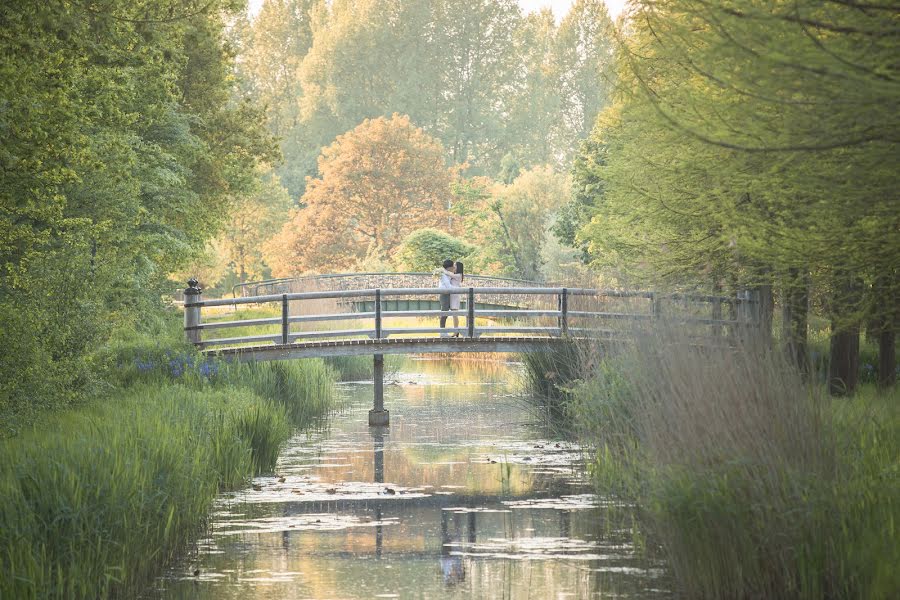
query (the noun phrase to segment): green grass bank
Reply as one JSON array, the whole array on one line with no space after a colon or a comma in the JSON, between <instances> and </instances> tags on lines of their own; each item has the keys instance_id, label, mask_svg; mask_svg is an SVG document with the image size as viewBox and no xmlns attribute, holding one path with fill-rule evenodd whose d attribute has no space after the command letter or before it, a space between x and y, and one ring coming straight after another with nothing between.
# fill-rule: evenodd
<instances>
[{"instance_id":1,"label":"green grass bank","mask_svg":"<svg viewBox=\"0 0 900 600\"><path fill-rule=\"evenodd\" d=\"M900 393L880 394L867 385L854 398L832 399L819 384L808 385L776 355L756 348L706 350L657 335L640 340L633 349L602 360L573 389L567 410L585 441L596 451L590 468L600 494L617 494L635 502L643 544L664 551L680 593L689 598L728 599L774 598L888 599L900 592L900 541L897 530L900 511Z\"/></svg>"},{"instance_id":2,"label":"green grass bank","mask_svg":"<svg viewBox=\"0 0 900 600\"><path fill-rule=\"evenodd\" d=\"M44 413L36 424L0 442L0 598L129 598L141 593L163 566L181 554L201 530L214 498L220 490L241 488L253 474L272 470L281 447L297 426L306 426L333 406L334 370L319 360L234 365L206 360L166 332L178 329L166 323L161 331L118 335L93 358L107 370L95 396L68 410Z\"/></svg>"}]
</instances>

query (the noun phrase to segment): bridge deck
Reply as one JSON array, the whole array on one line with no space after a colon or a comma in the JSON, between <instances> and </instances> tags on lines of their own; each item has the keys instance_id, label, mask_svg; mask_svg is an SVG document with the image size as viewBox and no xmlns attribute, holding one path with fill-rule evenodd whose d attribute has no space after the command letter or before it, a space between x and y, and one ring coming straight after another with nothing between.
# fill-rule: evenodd
<instances>
[{"instance_id":1,"label":"bridge deck","mask_svg":"<svg viewBox=\"0 0 900 600\"><path fill-rule=\"evenodd\" d=\"M565 340L561 338L520 336L518 337L482 337L478 338L448 337L365 339L318 341L287 344L271 344L206 350L204 354L240 361L265 361L334 356L372 355L377 354L405 354L475 352L522 352L543 351Z\"/></svg>"}]
</instances>

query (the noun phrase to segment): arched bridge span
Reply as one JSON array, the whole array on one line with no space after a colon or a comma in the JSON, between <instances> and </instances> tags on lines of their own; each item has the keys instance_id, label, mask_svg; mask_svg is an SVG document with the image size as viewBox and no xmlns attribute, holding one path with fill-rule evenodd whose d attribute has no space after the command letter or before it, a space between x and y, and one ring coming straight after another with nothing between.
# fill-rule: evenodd
<instances>
[{"instance_id":1,"label":"arched bridge span","mask_svg":"<svg viewBox=\"0 0 900 600\"><path fill-rule=\"evenodd\" d=\"M250 361L355 355L373 355L375 368L375 407L370 414L370 424L388 424L381 391L384 355L471 352L522 352L546 350L556 344L581 339L621 339L627 337L637 323L651 324L662 318L675 320L708 340L736 335L759 323L758 300L751 291L732 297L576 288L503 286L438 289L434 287L331 289L204 300L195 279L185 291L184 326L188 340L203 351L229 360ZM432 301L438 308L408 308L396 303L412 299ZM457 297L459 309L441 310L441 296ZM209 337L222 330L235 331L243 335Z\"/></svg>"}]
</instances>

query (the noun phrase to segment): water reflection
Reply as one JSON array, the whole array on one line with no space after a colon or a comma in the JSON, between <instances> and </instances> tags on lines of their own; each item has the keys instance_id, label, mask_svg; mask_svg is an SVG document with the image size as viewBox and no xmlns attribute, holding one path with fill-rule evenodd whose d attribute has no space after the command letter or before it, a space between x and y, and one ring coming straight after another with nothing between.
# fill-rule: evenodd
<instances>
[{"instance_id":1,"label":"water reflection","mask_svg":"<svg viewBox=\"0 0 900 600\"><path fill-rule=\"evenodd\" d=\"M634 556L628 509L611 500L595 497L584 483L578 448L563 441L545 439L529 424L530 416L511 381L509 367L501 363L457 363L441 360L411 362L395 375L397 383L386 387L386 404L392 415L391 428L368 428L367 420L372 384L347 384L348 409L334 419L328 431L296 437L280 458L276 476L256 478L254 488L218 499L209 537L201 542L196 562L181 565L160 582L159 596L166 598L359 598L382 597L448 598L596 598L618 596L649 598L666 597L658 566Z\"/></svg>"}]
</instances>

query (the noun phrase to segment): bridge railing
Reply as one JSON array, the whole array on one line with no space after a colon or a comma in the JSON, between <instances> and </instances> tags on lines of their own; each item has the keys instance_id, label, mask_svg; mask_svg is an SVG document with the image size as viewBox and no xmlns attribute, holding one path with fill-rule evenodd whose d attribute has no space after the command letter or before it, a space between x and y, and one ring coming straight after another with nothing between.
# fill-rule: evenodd
<instances>
[{"instance_id":1,"label":"bridge railing","mask_svg":"<svg viewBox=\"0 0 900 600\"><path fill-rule=\"evenodd\" d=\"M349 339L386 339L392 337L425 337L437 335L456 335L474 340L486 336L544 336L548 338L608 336L629 326L665 318L707 329L708 335L721 336L744 331L758 323L757 300L750 295L731 297L674 294L662 295L653 292L539 287L395 288L386 289L328 290L203 300L195 279L185 291L184 326L188 340L199 347L259 345L287 345L320 340ZM384 310L391 297L438 297L460 295L460 310ZM278 316L244 319L203 321L203 311L220 307L250 307L275 304ZM302 312L303 302L327 299L337 300L334 304L360 298L374 298L373 310L361 312ZM478 297L505 295L531 299L530 307L478 308ZM235 328L264 329L264 333L231 337L207 338L204 333ZM460 317L465 326L444 327L422 325L419 320ZM397 325L400 318L415 319L414 326ZM526 327L516 323L523 319L532 320Z\"/></svg>"}]
</instances>

